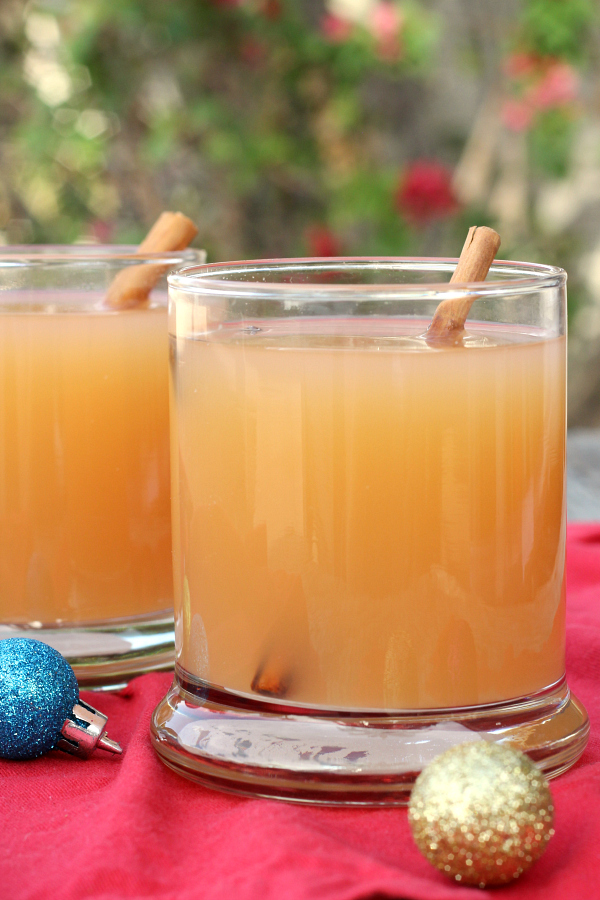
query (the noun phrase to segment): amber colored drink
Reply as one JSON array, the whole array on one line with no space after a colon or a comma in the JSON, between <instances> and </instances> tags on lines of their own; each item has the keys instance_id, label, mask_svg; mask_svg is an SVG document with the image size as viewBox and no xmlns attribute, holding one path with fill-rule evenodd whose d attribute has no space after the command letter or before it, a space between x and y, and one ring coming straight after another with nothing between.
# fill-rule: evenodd
<instances>
[{"instance_id":1,"label":"amber colored drink","mask_svg":"<svg viewBox=\"0 0 600 900\"><path fill-rule=\"evenodd\" d=\"M271 665L285 676L285 701L333 708L410 709L468 706L527 696L558 681L564 674L564 585L565 341L498 325L474 328L462 347L433 348L415 336L424 327L413 321L399 337L396 324L358 322L320 321L318 334L292 320L262 320L256 333L229 324L211 335L178 340L172 378L176 413L173 422L176 609L183 668L202 679L248 695L257 672Z\"/></svg>"},{"instance_id":2,"label":"amber colored drink","mask_svg":"<svg viewBox=\"0 0 600 900\"><path fill-rule=\"evenodd\" d=\"M150 614L170 609L172 597L168 438L168 407L166 310L165 306L124 312L4 312L0 317L0 622L57 625L77 624Z\"/></svg>"}]
</instances>

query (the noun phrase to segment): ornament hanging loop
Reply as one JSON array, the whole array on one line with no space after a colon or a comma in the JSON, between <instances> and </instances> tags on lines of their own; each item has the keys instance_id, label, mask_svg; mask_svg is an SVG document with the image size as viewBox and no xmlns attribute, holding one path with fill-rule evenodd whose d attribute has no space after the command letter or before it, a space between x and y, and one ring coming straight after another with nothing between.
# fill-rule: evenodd
<instances>
[{"instance_id":1,"label":"ornament hanging loop","mask_svg":"<svg viewBox=\"0 0 600 900\"><path fill-rule=\"evenodd\" d=\"M61 730L61 736L54 747L77 757L87 759L95 750L100 748L112 753L122 754L122 747L104 734L107 722L107 717L90 705L79 699L70 715L65 721Z\"/></svg>"}]
</instances>

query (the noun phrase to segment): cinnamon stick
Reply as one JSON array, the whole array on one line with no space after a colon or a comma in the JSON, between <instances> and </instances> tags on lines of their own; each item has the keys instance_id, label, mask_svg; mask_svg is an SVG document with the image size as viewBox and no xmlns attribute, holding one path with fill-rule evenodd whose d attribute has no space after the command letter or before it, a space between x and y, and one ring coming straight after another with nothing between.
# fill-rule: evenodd
<instances>
[{"instance_id":1,"label":"cinnamon stick","mask_svg":"<svg viewBox=\"0 0 600 900\"><path fill-rule=\"evenodd\" d=\"M309 666L311 658L308 624L306 616L306 601L300 576L282 572L275 572L271 574L269 590L272 599L276 601L280 611L273 621L269 632L266 637L260 662L251 681L251 690L257 693L278 698L286 697L294 685L297 687L301 672L300 659Z\"/></svg>"},{"instance_id":2,"label":"cinnamon stick","mask_svg":"<svg viewBox=\"0 0 600 900\"><path fill-rule=\"evenodd\" d=\"M156 285L169 266L147 263L142 265L130 266L120 271L109 286L105 300L106 305L120 309L140 306L147 302L150 292ZM140 255L156 253L171 252L185 249L197 233L197 228L191 220L179 212L163 212L159 217L139 246L138 251Z\"/></svg>"},{"instance_id":3,"label":"cinnamon stick","mask_svg":"<svg viewBox=\"0 0 600 900\"><path fill-rule=\"evenodd\" d=\"M492 229L485 226L472 226L469 230L458 264L450 280L451 283L471 283L485 280L486 276L500 246L500 236ZM443 300L437 307L432 320L425 334L426 340L454 342L463 334L466 319L476 295L471 295Z\"/></svg>"},{"instance_id":4,"label":"cinnamon stick","mask_svg":"<svg viewBox=\"0 0 600 900\"><path fill-rule=\"evenodd\" d=\"M265 657L257 669L251 684L252 691L268 696L281 698L286 696L292 684L293 677L289 662L284 653L280 652L273 652Z\"/></svg>"}]
</instances>

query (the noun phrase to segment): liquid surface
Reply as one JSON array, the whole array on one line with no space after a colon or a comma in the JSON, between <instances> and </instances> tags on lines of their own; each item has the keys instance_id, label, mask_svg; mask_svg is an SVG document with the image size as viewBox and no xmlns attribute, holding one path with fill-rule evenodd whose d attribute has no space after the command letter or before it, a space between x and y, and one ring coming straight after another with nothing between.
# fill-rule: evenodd
<instances>
[{"instance_id":1,"label":"liquid surface","mask_svg":"<svg viewBox=\"0 0 600 900\"><path fill-rule=\"evenodd\" d=\"M342 326L338 318L316 336L310 323L269 322L265 330L225 328L206 339L174 339L173 387L176 412L172 424L176 614L180 662L191 674L245 694L270 684L288 701L339 708L404 709L459 706L500 701L533 693L557 681L564 674L564 530L565 342L493 327L475 330L465 346L433 349L417 336L424 328L412 322L406 335L383 334L385 322Z\"/></svg>"},{"instance_id":2,"label":"liquid surface","mask_svg":"<svg viewBox=\"0 0 600 900\"><path fill-rule=\"evenodd\" d=\"M117 313L0 314L0 622L14 623L69 624L149 614L168 609L172 603L170 528L166 308Z\"/></svg>"}]
</instances>

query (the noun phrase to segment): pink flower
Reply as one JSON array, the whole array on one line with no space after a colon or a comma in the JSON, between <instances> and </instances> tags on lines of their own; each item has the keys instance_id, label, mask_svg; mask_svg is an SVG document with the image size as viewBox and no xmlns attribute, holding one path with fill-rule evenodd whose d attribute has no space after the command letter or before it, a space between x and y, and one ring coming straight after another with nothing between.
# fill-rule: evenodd
<instances>
[{"instance_id":1,"label":"pink flower","mask_svg":"<svg viewBox=\"0 0 600 900\"><path fill-rule=\"evenodd\" d=\"M322 19L321 26L321 30L324 37L332 43L342 43L348 40L351 36L353 29L352 23L348 20L332 14L328 14Z\"/></svg>"},{"instance_id":2,"label":"pink flower","mask_svg":"<svg viewBox=\"0 0 600 900\"><path fill-rule=\"evenodd\" d=\"M579 92L579 80L576 72L568 63L556 60L551 62L546 69L541 79L532 91L531 98L534 105L539 109L547 109L567 104L575 100Z\"/></svg>"},{"instance_id":3,"label":"pink flower","mask_svg":"<svg viewBox=\"0 0 600 900\"><path fill-rule=\"evenodd\" d=\"M339 239L331 229L327 225L314 224L307 229L306 234L307 242L311 256L318 257L334 257L341 255L341 245Z\"/></svg>"},{"instance_id":4,"label":"pink flower","mask_svg":"<svg viewBox=\"0 0 600 900\"><path fill-rule=\"evenodd\" d=\"M501 117L504 124L509 130L516 132L522 132L527 130L532 124L534 113L531 103L525 99L511 98L504 99L502 106L501 113Z\"/></svg>"},{"instance_id":5,"label":"pink flower","mask_svg":"<svg viewBox=\"0 0 600 900\"><path fill-rule=\"evenodd\" d=\"M398 210L417 225L424 225L434 220L444 218L454 213L460 207L451 186L451 173L442 163L435 161L420 160L409 165L400 181L395 194L395 203Z\"/></svg>"},{"instance_id":6,"label":"pink flower","mask_svg":"<svg viewBox=\"0 0 600 900\"><path fill-rule=\"evenodd\" d=\"M509 94L504 101L501 116L506 127L514 131L525 131L533 125L537 112L563 106L574 101L579 94L579 80L576 72L569 63L549 57L542 57L531 54L515 54L506 60L504 68L509 80L508 87Z\"/></svg>"},{"instance_id":7,"label":"pink flower","mask_svg":"<svg viewBox=\"0 0 600 900\"><path fill-rule=\"evenodd\" d=\"M374 8L369 23L369 28L377 43L377 53L382 59L391 60L397 59L401 52L401 43L400 39L403 23L403 17L398 7L389 0L380 0Z\"/></svg>"},{"instance_id":8,"label":"pink flower","mask_svg":"<svg viewBox=\"0 0 600 900\"><path fill-rule=\"evenodd\" d=\"M100 219L94 219L90 224L90 230L93 240L101 244L108 244L113 240L114 224Z\"/></svg>"}]
</instances>

